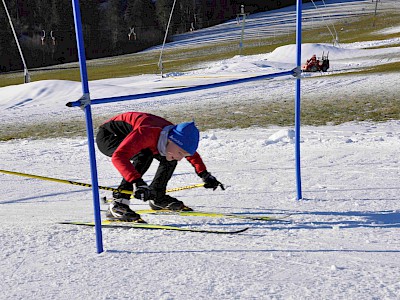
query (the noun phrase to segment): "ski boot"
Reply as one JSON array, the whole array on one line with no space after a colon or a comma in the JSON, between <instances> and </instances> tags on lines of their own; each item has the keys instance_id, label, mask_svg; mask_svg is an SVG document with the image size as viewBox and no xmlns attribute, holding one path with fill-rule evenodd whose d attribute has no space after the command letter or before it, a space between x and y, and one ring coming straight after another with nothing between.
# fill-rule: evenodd
<instances>
[{"instance_id":1,"label":"ski boot","mask_svg":"<svg viewBox=\"0 0 400 300\"><path fill-rule=\"evenodd\" d=\"M130 201L126 199L114 199L110 204L108 209L106 213L106 217L110 220L115 221L129 222L140 223L146 223L141 217L141 216L132 210L130 209L129 204Z\"/></svg>"},{"instance_id":2,"label":"ski boot","mask_svg":"<svg viewBox=\"0 0 400 300\"><path fill-rule=\"evenodd\" d=\"M191 208L186 206L183 202L178 200L175 198L168 195L165 195L161 197L161 198L153 200L149 200L149 206L154 210L162 210L181 211L194 211Z\"/></svg>"}]
</instances>

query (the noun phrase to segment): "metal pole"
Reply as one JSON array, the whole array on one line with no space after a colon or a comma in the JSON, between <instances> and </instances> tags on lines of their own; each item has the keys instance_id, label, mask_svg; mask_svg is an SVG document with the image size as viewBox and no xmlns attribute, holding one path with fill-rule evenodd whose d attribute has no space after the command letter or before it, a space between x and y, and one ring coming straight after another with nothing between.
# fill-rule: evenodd
<instances>
[{"instance_id":1,"label":"metal pole","mask_svg":"<svg viewBox=\"0 0 400 300\"><path fill-rule=\"evenodd\" d=\"M375 0L375 9L373 21L373 27L375 27L376 18L377 12L378 0Z\"/></svg>"},{"instance_id":2,"label":"metal pole","mask_svg":"<svg viewBox=\"0 0 400 300\"><path fill-rule=\"evenodd\" d=\"M163 42L162 47L160 53L160 55L158 65L159 68L161 73L161 77L163 77L163 68L162 57L164 48L168 34L169 29L171 20L173 15L174 8L176 3L176 0L174 0L173 5L171 9L170 15L169 18L167 25L166 31L165 33Z\"/></svg>"},{"instance_id":3,"label":"metal pole","mask_svg":"<svg viewBox=\"0 0 400 300\"><path fill-rule=\"evenodd\" d=\"M86 62L84 43L83 38L79 0L72 0L75 27L80 69L82 87L83 95L81 99L81 108L85 111L86 123L86 127L88 140L90 163L92 182L93 201L96 237L97 253L103 252L102 230L101 225L100 205L98 181L97 168L96 164L95 151L93 127L88 80Z\"/></svg>"},{"instance_id":4,"label":"metal pole","mask_svg":"<svg viewBox=\"0 0 400 300\"><path fill-rule=\"evenodd\" d=\"M278 73L262 75L245 78L237 79L229 81L224 82L220 82L189 87L180 88L162 91L153 92L138 94L112 97L96 99L91 99L91 105L123 101L143 99L172 95L201 90L214 88L227 86L242 83L251 82L264 79L281 77L284 76L295 75L295 70L286 71ZM81 100L72 102L68 102L65 106L72 107L81 106Z\"/></svg>"},{"instance_id":5,"label":"metal pole","mask_svg":"<svg viewBox=\"0 0 400 300\"><path fill-rule=\"evenodd\" d=\"M12 20L10 16L6 5L5 0L2 0L11 28L17 45L22 61L24 69L24 83L29 83L30 81L30 77L26 64L18 39L13 25Z\"/></svg>"},{"instance_id":6,"label":"metal pole","mask_svg":"<svg viewBox=\"0 0 400 300\"><path fill-rule=\"evenodd\" d=\"M297 192L297 200L302 199L301 176L300 157L300 137L301 109L301 80L299 74L296 80L296 88L295 111L295 154L296 170ZM301 25L302 19L302 0L297 0L297 9L296 32L297 58L296 63L298 70L300 70L301 62L301 51L302 35L301 37L302 29Z\"/></svg>"},{"instance_id":7,"label":"metal pole","mask_svg":"<svg viewBox=\"0 0 400 300\"><path fill-rule=\"evenodd\" d=\"M241 5L241 14L240 12L239 16L242 16L242 25L241 34L241 38L239 46L239 55L242 55L243 42L244 38L245 21L246 17L246 13L244 11L244 5Z\"/></svg>"},{"instance_id":8,"label":"metal pole","mask_svg":"<svg viewBox=\"0 0 400 300\"><path fill-rule=\"evenodd\" d=\"M42 176L38 175L11 171L0 169L0 173L25 177L54 182L74 185L83 187L92 188L92 185L88 183L79 182L68 180L49 177ZM167 193L196 188L203 187L205 183L200 183L202 184L196 184L179 187L168 189L166 191ZM104 190L115 192L118 192L126 194L133 194L133 191L125 190L104 186L99 186L99 189Z\"/></svg>"}]
</instances>

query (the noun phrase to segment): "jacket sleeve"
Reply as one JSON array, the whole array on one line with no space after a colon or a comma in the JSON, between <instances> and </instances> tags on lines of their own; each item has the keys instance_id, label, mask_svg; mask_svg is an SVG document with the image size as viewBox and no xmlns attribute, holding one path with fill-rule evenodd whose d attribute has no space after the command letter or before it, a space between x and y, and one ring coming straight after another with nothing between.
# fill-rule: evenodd
<instances>
[{"instance_id":1,"label":"jacket sleeve","mask_svg":"<svg viewBox=\"0 0 400 300\"><path fill-rule=\"evenodd\" d=\"M186 157L186 158L189 162L195 169L196 173L198 174L206 170L206 167L201 157L198 153L199 152L194 152L196 153L192 156Z\"/></svg>"},{"instance_id":2,"label":"jacket sleeve","mask_svg":"<svg viewBox=\"0 0 400 300\"><path fill-rule=\"evenodd\" d=\"M141 151L147 148L154 149L154 145L156 145L158 140L159 133L155 131L148 128L138 128L130 133L122 142L118 147L113 154L111 159L113 164L123 177L126 181L131 182L143 176L137 171L133 165L130 160Z\"/></svg>"}]
</instances>

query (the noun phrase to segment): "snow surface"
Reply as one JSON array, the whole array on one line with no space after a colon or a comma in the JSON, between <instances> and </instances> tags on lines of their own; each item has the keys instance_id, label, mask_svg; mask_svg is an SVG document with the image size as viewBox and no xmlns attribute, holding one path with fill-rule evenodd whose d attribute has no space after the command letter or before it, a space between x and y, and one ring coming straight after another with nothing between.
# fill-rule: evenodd
<instances>
[{"instance_id":1,"label":"snow surface","mask_svg":"<svg viewBox=\"0 0 400 300\"><path fill-rule=\"evenodd\" d=\"M362 122L316 127L302 126L301 154L303 199L297 202L294 162L293 128L276 127L223 130L218 129L201 133L199 152L211 172L229 188L211 191L200 188L177 192L173 195L195 209L231 213L291 215L287 223L277 223L231 219L142 215L148 222L180 226L223 229L251 228L246 232L236 235L220 235L163 231L103 229L105 253L97 254L94 229L56 224L68 220L90 221L94 218L91 189L41 180L0 174L0 183L3 197L0 201L0 299L309 299L400 299L399 176L400 120L394 120L383 123ZM92 98L148 92L164 87L188 85L240 78L279 71L282 64L293 65L293 45L287 45L264 55L237 57L202 67L190 73L170 74L165 78L149 75L89 82ZM0 142L1 169L84 182L91 182L86 138L55 138L38 140L28 139ZM304 45L304 58L329 49L332 67L327 74L312 74L321 86L330 86L330 93L373 93L382 94L399 91L398 74L362 76L330 77L329 72L346 72L351 66L355 69L399 59L399 47L380 49L366 49L377 41L345 45L340 48L320 44ZM81 109L65 107L65 103L79 99L81 95L80 82L50 80L0 88L1 124L12 124L18 121L35 123L43 119L67 119L82 116ZM258 95L268 102L285 94L292 100L293 81L290 77L270 81L205 91L161 98L94 106L93 112L98 116L134 109L146 110L160 106L176 110L177 104L192 107L195 115L195 106L226 101L239 102ZM116 187L121 178L107 157L97 155L99 185ZM201 182L187 162L181 161L168 187L177 187ZM143 178L150 182L158 166L154 163ZM135 199L130 207L135 210L148 207ZM302 89L310 92L313 86L304 79Z\"/></svg>"}]
</instances>

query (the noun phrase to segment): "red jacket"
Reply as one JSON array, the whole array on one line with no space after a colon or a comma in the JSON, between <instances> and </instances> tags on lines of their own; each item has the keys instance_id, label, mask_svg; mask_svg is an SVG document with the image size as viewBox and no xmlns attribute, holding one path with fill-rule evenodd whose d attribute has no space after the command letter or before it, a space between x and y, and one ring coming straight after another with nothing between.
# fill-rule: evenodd
<instances>
[{"instance_id":1,"label":"red jacket","mask_svg":"<svg viewBox=\"0 0 400 300\"><path fill-rule=\"evenodd\" d=\"M141 175L135 168L129 160L144 149L150 149L153 155L159 154L157 146L159 137L162 130L165 126L172 125L172 123L160 117L151 114L138 112L128 112L115 116L102 125L115 134L125 137L112 156L112 163L121 174L127 182L131 182L141 177ZM186 158L192 165L195 169L196 173L198 174L206 170L206 166L197 151L194 155Z\"/></svg>"}]
</instances>

